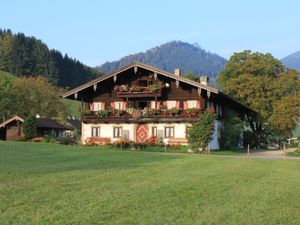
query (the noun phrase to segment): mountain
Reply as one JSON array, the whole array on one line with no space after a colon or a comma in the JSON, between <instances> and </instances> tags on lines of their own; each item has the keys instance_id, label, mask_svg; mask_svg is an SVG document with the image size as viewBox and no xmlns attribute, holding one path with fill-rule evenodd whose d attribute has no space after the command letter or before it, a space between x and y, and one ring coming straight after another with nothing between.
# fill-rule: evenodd
<instances>
[{"instance_id":1,"label":"mountain","mask_svg":"<svg viewBox=\"0 0 300 225\"><path fill-rule=\"evenodd\" d=\"M281 62L286 66L290 68L296 69L296 70L300 71L300 51L298 51L296 52L291 54L281 59Z\"/></svg>"},{"instance_id":2,"label":"mountain","mask_svg":"<svg viewBox=\"0 0 300 225\"><path fill-rule=\"evenodd\" d=\"M8 72L17 76L36 76L41 75L46 77L51 82L56 85L63 87L74 87L91 80L101 74L93 68L87 66L75 59L71 58L67 55L62 55L58 50L49 49L47 45L34 37L30 37L26 36L22 33L13 34L10 30L0 30L0 70Z\"/></svg>"},{"instance_id":3,"label":"mountain","mask_svg":"<svg viewBox=\"0 0 300 225\"><path fill-rule=\"evenodd\" d=\"M120 67L130 63L134 61L138 61L147 64L151 65L170 72L174 72L174 68L180 68L183 74L191 71L195 74L200 75L206 75L212 77L216 77L219 71L223 69L227 60L221 57L216 54L211 53L203 49L196 44L194 45L187 43L179 41L173 41L154 48L150 49L143 53L139 53L131 55L126 56L116 61L111 62L107 62L100 66L96 67L100 72L106 73L114 70Z\"/></svg>"}]
</instances>

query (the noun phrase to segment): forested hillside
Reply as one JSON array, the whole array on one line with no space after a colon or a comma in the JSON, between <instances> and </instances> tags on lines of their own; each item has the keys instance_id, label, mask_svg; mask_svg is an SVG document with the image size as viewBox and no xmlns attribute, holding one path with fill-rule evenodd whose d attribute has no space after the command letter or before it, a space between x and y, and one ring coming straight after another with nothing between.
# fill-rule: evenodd
<instances>
[{"instance_id":1,"label":"forested hillside","mask_svg":"<svg viewBox=\"0 0 300 225\"><path fill-rule=\"evenodd\" d=\"M126 56L117 61L112 62L108 62L98 67L100 71L105 73L109 72L134 61L137 61L151 65L170 72L174 72L174 68L181 68L183 73L192 72L197 75L207 75L211 77L216 77L219 71L223 69L227 60L221 57L216 54L211 53L203 49L197 45L191 45L191 44L179 41L173 41L162 45L158 47L153 48L145 52Z\"/></svg>"},{"instance_id":2,"label":"forested hillside","mask_svg":"<svg viewBox=\"0 0 300 225\"><path fill-rule=\"evenodd\" d=\"M295 52L281 59L281 62L286 66L290 68L296 69L296 70L300 71L300 51L296 51L298 52Z\"/></svg>"},{"instance_id":3,"label":"forested hillside","mask_svg":"<svg viewBox=\"0 0 300 225\"><path fill-rule=\"evenodd\" d=\"M17 76L36 76L40 75L46 77L53 84L63 87L74 87L86 82L101 74L93 68L84 65L77 60L71 58L67 55L63 56L59 51L50 49L42 41L35 38L26 36L22 33L13 34L10 30L0 30L0 70L6 71Z\"/></svg>"}]
</instances>

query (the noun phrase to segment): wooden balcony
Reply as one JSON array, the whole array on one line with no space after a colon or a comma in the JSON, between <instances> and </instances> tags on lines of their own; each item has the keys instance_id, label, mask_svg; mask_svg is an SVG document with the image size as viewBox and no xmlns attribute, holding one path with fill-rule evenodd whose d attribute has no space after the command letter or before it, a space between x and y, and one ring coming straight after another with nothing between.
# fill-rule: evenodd
<instances>
[{"instance_id":1,"label":"wooden balcony","mask_svg":"<svg viewBox=\"0 0 300 225\"><path fill-rule=\"evenodd\" d=\"M152 92L146 90L138 92L134 92L130 91L127 92L117 91L117 97L122 98L140 98L151 97L155 98L157 97L161 97L161 89L156 90L158 91Z\"/></svg>"},{"instance_id":2,"label":"wooden balcony","mask_svg":"<svg viewBox=\"0 0 300 225\"><path fill-rule=\"evenodd\" d=\"M133 116L126 113L122 115L112 115L104 116L102 117L95 114L91 115L83 115L82 118L82 122L87 123L132 123L155 122L153 123L160 122L188 122L197 121L201 115L201 111L199 109L199 112L193 115L183 112L177 115L167 114L152 115L142 116Z\"/></svg>"}]
</instances>

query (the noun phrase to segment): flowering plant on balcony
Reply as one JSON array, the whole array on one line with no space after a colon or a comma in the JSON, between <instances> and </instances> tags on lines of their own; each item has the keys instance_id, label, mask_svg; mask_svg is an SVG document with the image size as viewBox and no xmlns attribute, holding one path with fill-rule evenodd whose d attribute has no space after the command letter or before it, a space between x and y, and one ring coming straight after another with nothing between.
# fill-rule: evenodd
<instances>
[{"instance_id":1,"label":"flowering plant on balcony","mask_svg":"<svg viewBox=\"0 0 300 225\"><path fill-rule=\"evenodd\" d=\"M151 109L152 114L155 115L160 115L162 111L161 109Z\"/></svg>"},{"instance_id":2,"label":"flowering plant on balcony","mask_svg":"<svg viewBox=\"0 0 300 225\"><path fill-rule=\"evenodd\" d=\"M177 115L180 114L181 110L176 108L171 108L173 109L169 109L168 112L173 115Z\"/></svg>"},{"instance_id":3,"label":"flowering plant on balcony","mask_svg":"<svg viewBox=\"0 0 300 225\"><path fill-rule=\"evenodd\" d=\"M189 115L193 116L197 115L200 111L200 109L194 108L187 108L189 109L185 109L184 112Z\"/></svg>"},{"instance_id":4,"label":"flowering plant on balcony","mask_svg":"<svg viewBox=\"0 0 300 225\"><path fill-rule=\"evenodd\" d=\"M133 92L141 92L143 90L142 87L138 86L132 86L131 88L130 86L130 91Z\"/></svg>"},{"instance_id":5,"label":"flowering plant on balcony","mask_svg":"<svg viewBox=\"0 0 300 225\"><path fill-rule=\"evenodd\" d=\"M141 110L142 114L142 117L147 117L150 113L149 107L148 109L147 107Z\"/></svg>"},{"instance_id":6,"label":"flowering plant on balcony","mask_svg":"<svg viewBox=\"0 0 300 225\"><path fill-rule=\"evenodd\" d=\"M118 87L118 91L123 92L128 92L129 90L129 86L127 85L122 85Z\"/></svg>"},{"instance_id":7,"label":"flowering plant on balcony","mask_svg":"<svg viewBox=\"0 0 300 225\"><path fill-rule=\"evenodd\" d=\"M105 117L109 116L109 115L111 112L111 110L100 110L96 112L96 115L101 117Z\"/></svg>"},{"instance_id":8,"label":"flowering plant on balcony","mask_svg":"<svg viewBox=\"0 0 300 225\"><path fill-rule=\"evenodd\" d=\"M130 107L126 109L126 113L129 113L127 114L132 115L135 109L132 107Z\"/></svg>"},{"instance_id":9,"label":"flowering plant on balcony","mask_svg":"<svg viewBox=\"0 0 300 225\"><path fill-rule=\"evenodd\" d=\"M162 111L165 111L169 108L165 105L162 105L161 108Z\"/></svg>"}]
</instances>

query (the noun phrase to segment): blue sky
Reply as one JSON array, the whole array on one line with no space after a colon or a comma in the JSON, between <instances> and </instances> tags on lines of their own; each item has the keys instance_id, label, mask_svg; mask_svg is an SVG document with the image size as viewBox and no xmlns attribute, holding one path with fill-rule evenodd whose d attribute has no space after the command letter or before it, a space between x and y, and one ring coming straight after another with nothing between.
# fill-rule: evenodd
<instances>
[{"instance_id":1,"label":"blue sky","mask_svg":"<svg viewBox=\"0 0 300 225\"><path fill-rule=\"evenodd\" d=\"M191 43L197 43L203 48L227 58L234 52L250 49L254 51L269 52L276 57L281 58L300 49L300 1L296 0L251 0L246 1L230 0L183 1L157 0L138 1L134 0L119 1L115 0L98 1L94 0L48 0L2 0L0 3L1 7L0 20L0 28L10 28L14 32L22 32L28 35L32 35L44 41L50 48L54 48L91 66L99 65L107 61L116 60L123 56L143 51L172 40L179 40Z\"/></svg>"}]
</instances>

